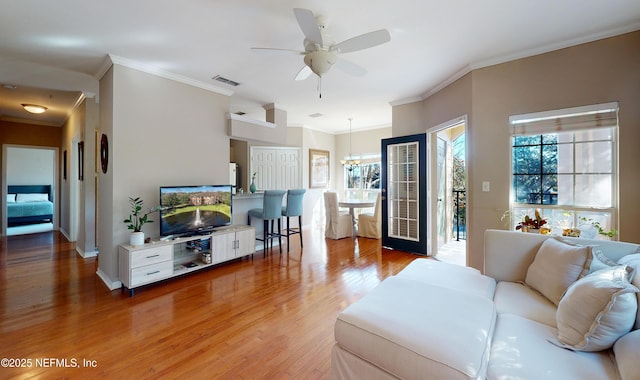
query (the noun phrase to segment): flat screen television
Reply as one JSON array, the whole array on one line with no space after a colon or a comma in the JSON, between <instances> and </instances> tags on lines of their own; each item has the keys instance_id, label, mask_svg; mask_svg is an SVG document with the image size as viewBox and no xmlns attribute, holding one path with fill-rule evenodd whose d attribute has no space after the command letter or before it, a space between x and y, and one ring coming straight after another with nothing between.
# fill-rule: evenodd
<instances>
[{"instance_id":1,"label":"flat screen television","mask_svg":"<svg viewBox=\"0 0 640 380\"><path fill-rule=\"evenodd\" d=\"M195 235L201 233L211 232L214 228L232 224L232 185L206 185L202 186L160 186L160 236L167 236L172 235L176 236Z\"/></svg>"}]
</instances>

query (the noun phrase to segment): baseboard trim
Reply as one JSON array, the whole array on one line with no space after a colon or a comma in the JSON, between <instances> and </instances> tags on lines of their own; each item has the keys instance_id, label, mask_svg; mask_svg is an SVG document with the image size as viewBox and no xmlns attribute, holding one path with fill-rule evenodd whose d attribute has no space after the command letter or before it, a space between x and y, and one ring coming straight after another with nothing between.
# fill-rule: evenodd
<instances>
[{"instance_id":1,"label":"baseboard trim","mask_svg":"<svg viewBox=\"0 0 640 380\"><path fill-rule=\"evenodd\" d=\"M122 287L122 285L121 281L114 281L110 279L108 275L107 275L100 269L98 269L96 273L98 276L110 290L114 290L118 289Z\"/></svg>"},{"instance_id":2,"label":"baseboard trim","mask_svg":"<svg viewBox=\"0 0 640 380\"><path fill-rule=\"evenodd\" d=\"M68 234L63 228L59 228L59 232L69 241L71 242L70 236Z\"/></svg>"},{"instance_id":3,"label":"baseboard trim","mask_svg":"<svg viewBox=\"0 0 640 380\"><path fill-rule=\"evenodd\" d=\"M97 250L86 252L83 251L83 250L76 246L76 252L83 258L89 258L98 256L98 252Z\"/></svg>"}]
</instances>

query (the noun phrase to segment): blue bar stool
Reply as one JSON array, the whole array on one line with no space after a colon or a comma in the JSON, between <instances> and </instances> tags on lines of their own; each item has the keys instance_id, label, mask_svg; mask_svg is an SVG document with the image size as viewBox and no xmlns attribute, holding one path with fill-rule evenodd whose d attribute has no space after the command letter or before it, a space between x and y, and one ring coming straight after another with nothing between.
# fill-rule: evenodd
<instances>
[{"instance_id":1,"label":"blue bar stool","mask_svg":"<svg viewBox=\"0 0 640 380\"><path fill-rule=\"evenodd\" d=\"M302 230L302 222L303 198L306 191L305 189L291 189L287 191L286 206L282 207L282 216L286 217L286 228L287 248L287 252L289 252L289 243L291 235L300 234L300 242L301 248L303 247ZM290 228L290 218L298 216L298 228L294 229Z\"/></svg>"},{"instance_id":2,"label":"blue bar stool","mask_svg":"<svg viewBox=\"0 0 640 380\"><path fill-rule=\"evenodd\" d=\"M273 244L273 239L278 238L280 246L280 253L282 253L282 244L281 240L282 236L281 231L281 227L282 205L285 192L284 190L265 190L263 200L263 208L252 209L248 211L248 223L250 226L252 217L264 220L263 221L263 239L256 238L256 240L263 241L264 245L264 252L263 256L266 257L267 241L271 241L271 248ZM277 232L274 229L274 221L277 220L278 227ZM269 222L271 222L271 227L269 230Z\"/></svg>"}]
</instances>

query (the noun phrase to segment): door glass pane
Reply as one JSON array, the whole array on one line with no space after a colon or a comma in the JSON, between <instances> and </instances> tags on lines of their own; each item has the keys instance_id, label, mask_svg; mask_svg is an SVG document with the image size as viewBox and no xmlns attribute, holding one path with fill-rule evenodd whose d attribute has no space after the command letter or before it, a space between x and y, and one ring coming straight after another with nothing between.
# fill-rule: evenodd
<instances>
[{"instance_id":1,"label":"door glass pane","mask_svg":"<svg viewBox=\"0 0 640 380\"><path fill-rule=\"evenodd\" d=\"M419 239L418 230L419 225L418 220L417 200L419 196L418 187L418 142L409 142L411 143L389 145L387 148L389 181L388 186L388 233L389 237L398 238L417 241Z\"/></svg>"}]
</instances>

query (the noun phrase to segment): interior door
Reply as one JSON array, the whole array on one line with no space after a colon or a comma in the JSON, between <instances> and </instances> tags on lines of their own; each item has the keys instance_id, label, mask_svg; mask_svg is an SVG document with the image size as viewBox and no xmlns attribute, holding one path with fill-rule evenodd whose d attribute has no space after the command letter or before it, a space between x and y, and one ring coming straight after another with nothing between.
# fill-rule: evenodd
<instances>
[{"instance_id":1,"label":"interior door","mask_svg":"<svg viewBox=\"0 0 640 380\"><path fill-rule=\"evenodd\" d=\"M436 218L437 239L436 251L431 254L436 254L437 250L446 243L446 211L447 201L448 199L446 189L446 173L447 175L446 160L447 142L439 136L437 137L436 160L436 191L437 195Z\"/></svg>"},{"instance_id":2,"label":"interior door","mask_svg":"<svg viewBox=\"0 0 640 380\"><path fill-rule=\"evenodd\" d=\"M421 134L391 138L382 140L382 165L384 169L381 174L382 186L382 245L385 247L414 253L426 255L427 251L426 177L426 134Z\"/></svg>"}]
</instances>

